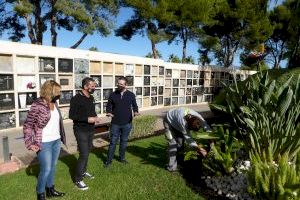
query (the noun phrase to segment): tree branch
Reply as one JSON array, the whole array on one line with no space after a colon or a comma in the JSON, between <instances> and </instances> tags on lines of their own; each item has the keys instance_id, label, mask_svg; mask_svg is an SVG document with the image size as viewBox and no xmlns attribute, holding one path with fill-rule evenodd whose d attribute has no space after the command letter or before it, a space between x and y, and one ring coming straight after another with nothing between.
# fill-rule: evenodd
<instances>
[{"instance_id":1,"label":"tree branch","mask_svg":"<svg viewBox=\"0 0 300 200\"><path fill-rule=\"evenodd\" d=\"M84 33L80 39L72 46L69 48L75 49L79 46L88 34L86 33Z\"/></svg>"}]
</instances>

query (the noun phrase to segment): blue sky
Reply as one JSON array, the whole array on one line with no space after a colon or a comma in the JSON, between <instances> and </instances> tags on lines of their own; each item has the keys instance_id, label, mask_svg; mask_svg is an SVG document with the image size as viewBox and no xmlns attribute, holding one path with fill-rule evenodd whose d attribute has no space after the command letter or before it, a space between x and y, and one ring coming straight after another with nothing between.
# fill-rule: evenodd
<instances>
[{"instance_id":1,"label":"blue sky","mask_svg":"<svg viewBox=\"0 0 300 200\"><path fill-rule=\"evenodd\" d=\"M151 44L147 37L143 37L140 35L134 35L130 41L123 40L122 38L114 36L113 32L107 37L102 37L96 34L87 36L78 48L79 49L88 49L93 46L98 48L99 51L104 52L123 54L128 55L141 56L143 57L151 51ZM57 46L62 47L69 47L73 45L81 36L81 34L75 31L71 32L63 30L58 31L58 41ZM169 45L165 42L157 44L157 48L162 55L164 60L167 60L170 54L174 54L181 58L182 54L182 43L180 42L176 46L175 42ZM120 27L126 20L130 18L133 13L130 9L126 8L122 8L116 20L115 27ZM197 52L198 48L198 44L195 42L188 42L187 51L188 56L192 55L196 61L199 56ZM44 37L43 45L51 45L51 39L49 31L47 31ZM31 43L27 35L21 42ZM7 40L8 36L4 34L1 39Z\"/></svg>"},{"instance_id":2,"label":"blue sky","mask_svg":"<svg viewBox=\"0 0 300 200\"><path fill-rule=\"evenodd\" d=\"M113 53L129 55L139 56L143 57L151 51L151 46L150 42L146 36L137 35L133 36L130 41L123 40L122 38L114 36L113 32L107 37L102 37L96 34L87 36L78 48L79 49L88 49L91 47L97 47L99 51ZM161 43L157 44L157 49L162 55L164 60L167 60L170 54L174 54L181 58L182 56L182 43L179 41L177 45L175 42L169 45L166 41ZM57 46L62 47L69 47L73 45L82 35L76 31L71 32L63 30L59 30L58 33L58 37ZM131 9L126 8L122 8L120 11L115 23L116 28L120 26L130 18L133 13ZM189 41L187 45L187 56L193 56L196 63L199 56L197 51L199 47L198 43ZM44 37L43 45L51 45L51 39L49 31L47 31ZM234 60L234 66L240 66L239 56L236 56ZM29 39L26 34L26 37L20 42L25 42L30 43ZM7 40L8 36L4 34L1 38ZM281 3L282 0L280 0L276 3ZM275 5L272 2L271 7ZM210 64L215 64L214 62Z\"/></svg>"}]
</instances>

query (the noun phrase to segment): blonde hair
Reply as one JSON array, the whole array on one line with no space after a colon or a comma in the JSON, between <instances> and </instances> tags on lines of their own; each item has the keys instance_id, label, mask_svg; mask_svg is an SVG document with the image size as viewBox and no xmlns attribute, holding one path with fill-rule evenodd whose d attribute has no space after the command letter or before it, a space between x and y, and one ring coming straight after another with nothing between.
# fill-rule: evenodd
<instances>
[{"instance_id":1,"label":"blonde hair","mask_svg":"<svg viewBox=\"0 0 300 200\"><path fill-rule=\"evenodd\" d=\"M44 98L47 102L51 102L52 98L58 95L60 95L61 86L56 82L52 80L48 80L50 81L46 81L42 86L40 90L40 97Z\"/></svg>"}]
</instances>

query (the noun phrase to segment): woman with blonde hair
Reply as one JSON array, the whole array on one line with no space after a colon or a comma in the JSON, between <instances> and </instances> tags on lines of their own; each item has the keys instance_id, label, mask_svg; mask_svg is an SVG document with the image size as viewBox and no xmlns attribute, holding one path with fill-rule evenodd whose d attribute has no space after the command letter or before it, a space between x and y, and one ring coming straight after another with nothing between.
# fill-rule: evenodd
<instances>
[{"instance_id":1,"label":"woman with blonde hair","mask_svg":"<svg viewBox=\"0 0 300 200\"><path fill-rule=\"evenodd\" d=\"M38 200L43 200L47 197L61 197L65 195L64 193L56 191L54 188L55 167L60 153L61 145L61 141L66 145L65 134L61 113L56 102L60 97L61 86L53 80L45 81L40 90L40 97L33 102L29 111L25 122L23 126L24 139L26 148L35 152L36 152L40 166L40 170L36 187L37 197Z\"/></svg>"}]
</instances>

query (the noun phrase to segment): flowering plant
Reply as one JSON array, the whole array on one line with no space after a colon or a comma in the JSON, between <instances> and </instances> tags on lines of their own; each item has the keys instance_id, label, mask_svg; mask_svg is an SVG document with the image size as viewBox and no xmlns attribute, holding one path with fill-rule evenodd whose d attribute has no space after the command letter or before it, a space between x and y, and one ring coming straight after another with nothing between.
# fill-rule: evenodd
<instances>
[{"instance_id":1,"label":"flowering plant","mask_svg":"<svg viewBox=\"0 0 300 200\"><path fill-rule=\"evenodd\" d=\"M31 82L27 83L27 87L26 85L27 89L33 89L37 86L36 85L34 82Z\"/></svg>"}]
</instances>

